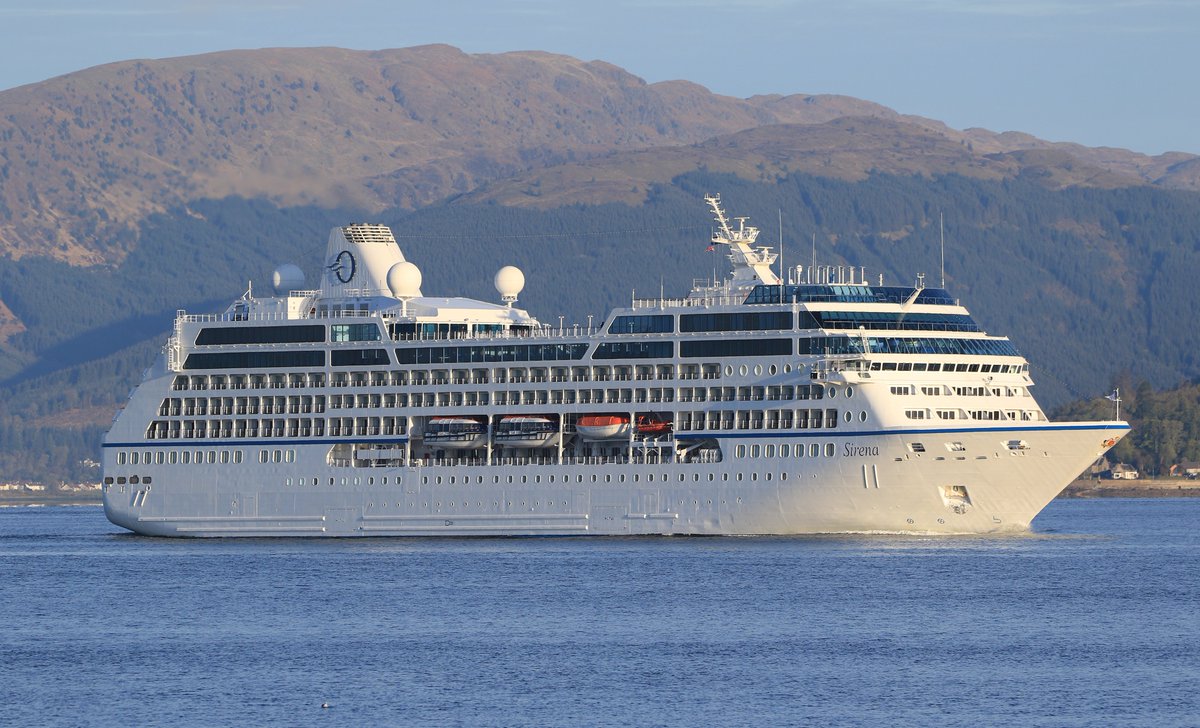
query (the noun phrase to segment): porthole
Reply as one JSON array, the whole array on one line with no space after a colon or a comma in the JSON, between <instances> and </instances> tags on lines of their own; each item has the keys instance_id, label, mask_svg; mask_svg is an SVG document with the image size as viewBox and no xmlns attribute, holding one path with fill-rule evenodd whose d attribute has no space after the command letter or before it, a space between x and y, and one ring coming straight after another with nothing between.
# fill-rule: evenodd
<instances>
[{"instance_id":1,"label":"porthole","mask_svg":"<svg viewBox=\"0 0 1200 728\"><path fill-rule=\"evenodd\" d=\"M820 447L819 443L810 443L809 448L809 457L818 457L820 454Z\"/></svg>"},{"instance_id":2,"label":"porthole","mask_svg":"<svg viewBox=\"0 0 1200 728\"><path fill-rule=\"evenodd\" d=\"M837 393L837 388L831 385L826 388L826 398L832 399L836 397Z\"/></svg>"},{"instance_id":3,"label":"porthole","mask_svg":"<svg viewBox=\"0 0 1200 728\"><path fill-rule=\"evenodd\" d=\"M846 386L845 397L849 398L853 397L854 393L854 386Z\"/></svg>"},{"instance_id":4,"label":"porthole","mask_svg":"<svg viewBox=\"0 0 1200 728\"><path fill-rule=\"evenodd\" d=\"M776 364L771 364L768 369L769 375L776 375L778 372L778 368Z\"/></svg>"},{"instance_id":5,"label":"porthole","mask_svg":"<svg viewBox=\"0 0 1200 728\"><path fill-rule=\"evenodd\" d=\"M868 417L868 415L866 411L865 410L860 412L859 417L860 421L862 422L866 422Z\"/></svg>"},{"instance_id":6,"label":"porthole","mask_svg":"<svg viewBox=\"0 0 1200 728\"><path fill-rule=\"evenodd\" d=\"M790 444L781 444L779 447L779 456L785 458L790 456Z\"/></svg>"},{"instance_id":7,"label":"porthole","mask_svg":"<svg viewBox=\"0 0 1200 728\"><path fill-rule=\"evenodd\" d=\"M748 370L747 366L743 364L744 365L740 365L739 370L739 374L740 376L744 376L747 374Z\"/></svg>"},{"instance_id":8,"label":"porthole","mask_svg":"<svg viewBox=\"0 0 1200 728\"><path fill-rule=\"evenodd\" d=\"M853 413L847 410L844 414L844 420L848 423L852 422L853 418Z\"/></svg>"},{"instance_id":9,"label":"porthole","mask_svg":"<svg viewBox=\"0 0 1200 728\"><path fill-rule=\"evenodd\" d=\"M834 456L835 452L835 443L826 443L825 448L825 456L830 457Z\"/></svg>"},{"instance_id":10,"label":"porthole","mask_svg":"<svg viewBox=\"0 0 1200 728\"><path fill-rule=\"evenodd\" d=\"M761 365L760 365L755 364L753 368L753 373L754 371L755 376L760 376L762 373L762 369Z\"/></svg>"},{"instance_id":11,"label":"porthole","mask_svg":"<svg viewBox=\"0 0 1200 728\"><path fill-rule=\"evenodd\" d=\"M785 374L791 372L792 368L790 364L785 364L783 370Z\"/></svg>"},{"instance_id":12,"label":"porthole","mask_svg":"<svg viewBox=\"0 0 1200 728\"><path fill-rule=\"evenodd\" d=\"M727 365L725 368L724 372L726 376L732 376L733 372L733 368L731 365Z\"/></svg>"}]
</instances>

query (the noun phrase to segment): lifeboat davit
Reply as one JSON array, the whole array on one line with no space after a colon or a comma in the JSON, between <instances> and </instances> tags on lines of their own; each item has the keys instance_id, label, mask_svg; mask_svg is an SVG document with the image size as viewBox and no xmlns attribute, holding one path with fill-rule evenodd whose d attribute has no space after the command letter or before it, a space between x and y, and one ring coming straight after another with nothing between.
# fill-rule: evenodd
<instances>
[{"instance_id":1,"label":"lifeboat davit","mask_svg":"<svg viewBox=\"0 0 1200 728\"><path fill-rule=\"evenodd\" d=\"M510 415L502 417L496 425L493 434L493 441L497 446L516 448L532 448L547 447L553 445L558 433L557 421L547 416L531 415Z\"/></svg>"},{"instance_id":2,"label":"lifeboat davit","mask_svg":"<svg viewBox=\"0 0 1200 728\"><path fill-rule=\"evenodd\" d=\"M630 431L630 422L628 416L622 415L591 414L580 416L577 422L576 430L583 439L593 441L627 439Z\"/></svg>"},{"instance_id":3,"label":"lifeboat davit","mask_svg":"<svg viewBox=\"0 0 1200 728\"><path fill-rule=\"evenodd\" d=\"M470 417L454 416L439 416L430 418L426 425L424 433L424 443L446 449L472 449L484 447L486 443L486 428L482 420Z\"/></svg>"}]
</instances>

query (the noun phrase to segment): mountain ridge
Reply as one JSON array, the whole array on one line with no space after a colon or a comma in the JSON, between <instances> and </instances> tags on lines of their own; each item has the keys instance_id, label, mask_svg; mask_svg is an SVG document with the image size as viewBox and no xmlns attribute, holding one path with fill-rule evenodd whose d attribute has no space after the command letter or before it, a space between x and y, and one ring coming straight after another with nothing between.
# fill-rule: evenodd
<instances>
[{"instance_id":1,"label":"mountain ridge","mask_svg":"<svg viewBox=\"0 0 1200 728\"><path fill-rule=\"evenodd\" d=\"M833 95L756 95L743 100L716 94L691 81L648 82L612 64L538 51L470 55L445 44L373 51L324 48L230 51L157 60L135 60L102 65L0 93L0 256L40 255L79 265L118 264L135 244L138 221L188 200L229 196L265 197L283 205L357 206L366 210L415 209L500 179L624 151L688 145L758 127L785 124L829 124L840 118L870 116L947 137L979 155L1057 149L1084 163L1128 178L1128 182L1200 190L1200 158L1176 152L1152 157L1122 150L1047 142L1025 134L974 129L958 132L935 120L901 114L873 102Z\"/></svg>"}]
</instances>

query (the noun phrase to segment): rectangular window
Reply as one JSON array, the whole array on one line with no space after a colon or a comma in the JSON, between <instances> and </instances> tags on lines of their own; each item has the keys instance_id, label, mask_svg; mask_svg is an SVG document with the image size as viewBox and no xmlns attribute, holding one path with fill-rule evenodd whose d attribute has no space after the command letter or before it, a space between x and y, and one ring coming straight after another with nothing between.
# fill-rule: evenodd
<instances>
[{"instance_id":1,"label":"rectangular window","mask_svg":"<svg viewBox=\"0 0 1200 728\"><path fill-rule=\"evenodd\" d=\"M697 314L684 314L680 316L680 331L685 333L696 332L731 331L788 330L793 328L793 317L791 312L752 312Z\"/></svg>"},{"instance_id":2,"label":"rectangular window","mask_svg":"<svg viewBox=\"0 0 1200 728\"><path fill-rule=\"evenodd\" d=\"M661 358L670 358L674 356L673 349L673 341L639 341L637 342L603 343L599 345L593 354L593 359Z\"/></svg>"},{"instance_id":3,"label":"rectangular window","mask_svg":"<svg viewBox=\"0 0 1200 728\"><path fill-rule=\"evenodd\" d=\"M335 350L331 352L331 366L373 366L377 365L385 366L391 363L386 349L348 349L346 350Z\"/></svg>"},{"instance_id":4,"label":"rectangular window","mask_svg":"<svg viewBox=\"0 0 1200 728\"><path fill-rule=\"evenodd\" d=\"M609 334L674 333L673 317L669 315L623 315L615 317L608 330Z\"/></svg>"},{"instance_id":5,"label":"rectangular window","mask_svg":"<svg viewBox=\"0 0 1200 728\"><path fill-rule=\"evenodd\" d=\"M357 323L355 324L334 324L330 326L330 341L337 342L376 341L381 340L379 327L374 323Z\"/></svg>"},{"instance_id":6,"label":"rectangular window","mask_svg":"<svg viewBox=\"0 0 1200 728\"><path fill-rule=\"evenodd\" d=\"M296 343L323 343L325 339L325 330L323 325L291 325L287 326L255 326L211 327L203 328L197 336L195 344L199 346L210 345L261 344Z\"/></svg>"},{"instance_id":7,"label":"rectangular window","mask_svg":"<svg viewBox=\"0 0 1200 728\"><path fill-rule=\"evenodd\" d=\"M268 351L251 352L191 353L187 357L183 368L190 370L203 369L234 369L295 367L302 368L321 367L325 365L324 351L298 351L290 352Z\"/></svg>"},{"instance_id":8,"label":"rectangular window","mask_svg":"<svg viewBox=\"0 0 1200 728\"><path fill-rule=\"evenodd\" d=\"M736 339L734 340L697 341L680 341L680 357L731 357L789 355L793 352L791 339Z\"/></svg>"}]
</instances>

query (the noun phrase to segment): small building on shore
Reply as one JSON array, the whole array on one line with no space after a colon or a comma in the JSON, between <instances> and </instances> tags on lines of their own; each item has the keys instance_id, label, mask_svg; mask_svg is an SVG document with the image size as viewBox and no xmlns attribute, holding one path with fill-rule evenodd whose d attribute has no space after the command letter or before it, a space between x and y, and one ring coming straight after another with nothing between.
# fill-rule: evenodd
<instances>
[{"instance_id":1,"label":"small building on shore","mask_svg":"<svg viewBox=\"0 0 1200 728\"><path fill-rule=\"evenodd\" d=\"M1118 463L1109 470L1108 477L1113 480L1135 480L1139 478L1139 473L1137 469L1130 465L1125 463Z\"/></svg>"},{"instance_id":2,"label":"small building on shore","mask_svg":"<svg viewBox=\"0 0 1200 728\"><path fill-rule=\"evenodd\" d=\"M1187 461L1171 466L1169 474L1173 477L1181 477L1191 479L1195 479L1200 478L1200 462Z\"/></svg>"}]
</instances>

